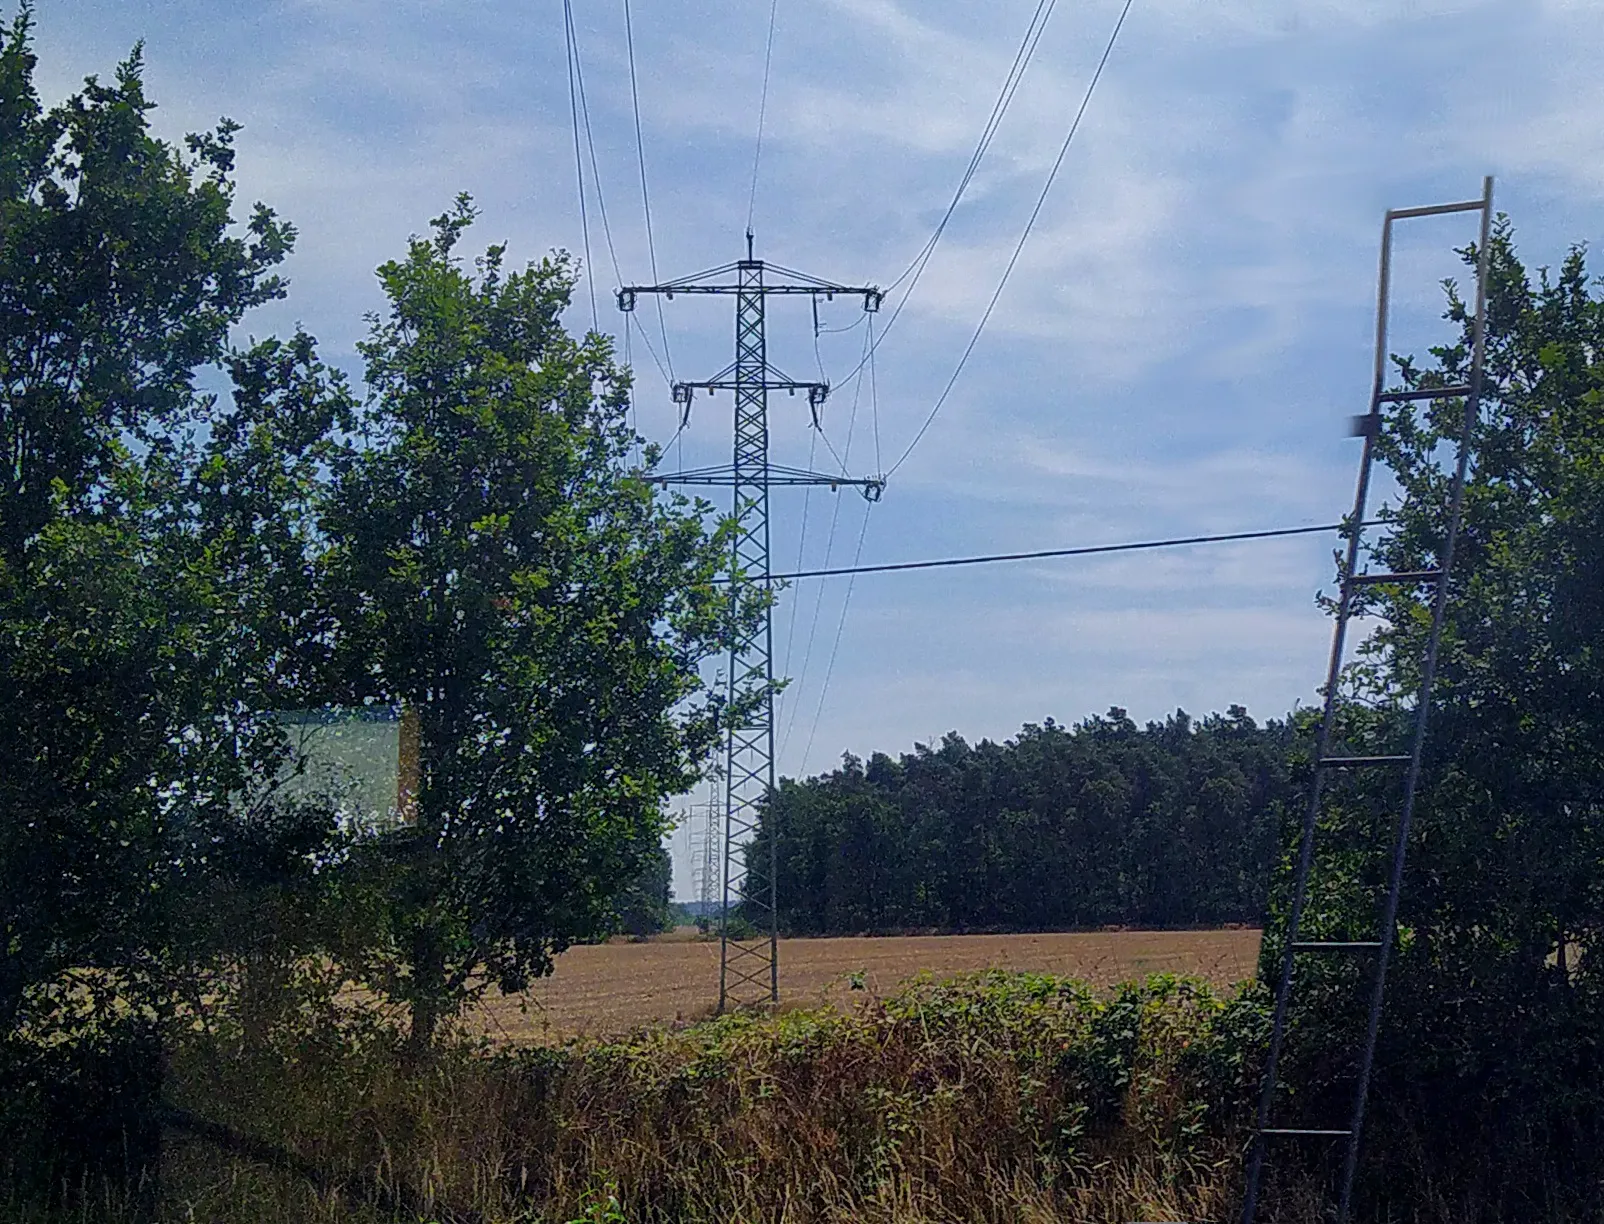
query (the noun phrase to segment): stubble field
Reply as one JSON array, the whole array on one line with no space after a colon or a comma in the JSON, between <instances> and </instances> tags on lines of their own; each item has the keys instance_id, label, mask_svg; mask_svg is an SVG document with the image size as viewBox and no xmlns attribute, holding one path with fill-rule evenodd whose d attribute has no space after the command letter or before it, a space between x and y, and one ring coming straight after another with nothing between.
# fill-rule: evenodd
<instances>
[{"instance_id":1,"label":"stubble field","mask_svg":"<svg viewBox=\"0 0 1604 1224\"><path fill-rule=\"evenodd\" d=\"M850 1002L867 994L887 994L901 982L924 971L942 977L994 967L1075 976L1100 987L1163 972L1200 976L1223 988L1252 976L1261 938L1257 929L1154 931L792 939L779 943L781 1005L788 1008ZM520 996L493 996L472 1015L471 1024L493 1038L518 1042L550 1041L575 1036L609 1036L655 1024L695 1021L711 1015L717 1000L719 945L683 931L642 943L621 942L572 948L558 957L555 973Z\"/></svg>"}]
</instances>

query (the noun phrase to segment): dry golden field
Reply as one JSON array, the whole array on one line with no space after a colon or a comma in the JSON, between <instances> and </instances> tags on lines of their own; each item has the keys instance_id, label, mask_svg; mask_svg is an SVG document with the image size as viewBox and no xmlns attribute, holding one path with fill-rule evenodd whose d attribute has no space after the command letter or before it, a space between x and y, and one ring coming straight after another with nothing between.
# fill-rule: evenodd
<instances>
[{"instance_id":1,"label":"dry golden field","mask_svg":"<svg viewBox=\"0 0 1604 1224\"><path fill-rule=\"evenodd\" d=\"M996 967L1073 976L1104 986L1161 972L1198 975L1224 988L1252 975L1261 936L1256 929L1166 932L1130 931L1067 933L792 939L780 943L780 981L782 1006L797 1007L849 1001L851 977L858 974L870 994L886 994L904 980L922 972L948 975ZM643 943L618 942L572 948L558 957L555 972L521 996L492 997L472 1016L472 1024L494 1038L517 1041L553 1040L577 1035L606 1036L653 1024L702 1019L712 1014L717 999L718 946L683 931Z\"/></svg>"}]
</instances>

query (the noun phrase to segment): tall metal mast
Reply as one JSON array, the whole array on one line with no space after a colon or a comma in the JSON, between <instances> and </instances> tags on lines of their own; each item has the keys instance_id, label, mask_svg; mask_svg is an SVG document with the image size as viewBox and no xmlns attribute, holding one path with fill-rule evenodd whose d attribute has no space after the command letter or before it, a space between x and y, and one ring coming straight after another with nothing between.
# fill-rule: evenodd
<instances>
[{"instance_id":1,"label":"tall metal mast","mask_svg":"<svg viewBox=\"0 0 1604 1224\"><path fill-rule=\"evenodd\" d=\"M791 380L769 363L766 350L765 305L770 296L861 296L865 312L877 312L884 296L878 287L840 285L755 259L752 233L747 231L747 258L658 286L624 286L616 292L620 311L633 311L639 294L735 296L735 361L709 380L674 383L672 398L682 406L682 427L687 424L695 391L732 391L735 397L733 463L654 477L659 483L730 487L736 531L730 558L730 576L772 589L768 493L772 486L854 486L875 501L885 487L881 477L853 478L770 465L767 407L769 391L805 392L814 428L829 391L828 383ZM770 835L764 862L748 862L744 845L760 828L775 781L772 603L755 629L732 633L726 681L730 697L755 689L762 694L756 710L745 722L727 727L724 784L725 812L719 1010L736 1005L778 1001L776 838ZM745 922L760 933L750 939L730 927L736 903Z\"/></svg>"}]
</instances>

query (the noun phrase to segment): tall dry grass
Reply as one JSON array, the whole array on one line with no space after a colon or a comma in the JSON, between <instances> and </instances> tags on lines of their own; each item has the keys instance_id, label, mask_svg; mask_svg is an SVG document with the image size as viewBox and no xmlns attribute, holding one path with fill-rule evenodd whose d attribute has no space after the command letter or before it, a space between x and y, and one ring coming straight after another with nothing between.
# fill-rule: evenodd
<instances>
[{"instance_id":1,"label":"tall dry grass","mask_svg":"<svg viewBox=\"0 0 1604 1224\"><path fill-rule=\"evenodd\" d=\"M1164 977L1101 994L1066 979L994 971L945 982L917 980L893 996L846 1008L724 1018L683 1028L647 1030L622 1041L511 1049L455 1039L426 1066L406 1066L383 1026L359 1021L281 1035L273 1047L251 1050L223 1036L189 1041L175 1053L170 1083L172 1102L190 1116L170 1141L160 1186L161 1218L247 1222L380 1220L501 1221L846 1223L1220 1220L1230 1216L1239 1176L1245 1079L1244 1057L1263 1012L1253 1001L1221 998L1200 982Z\"/></svg>"}]
</instances>

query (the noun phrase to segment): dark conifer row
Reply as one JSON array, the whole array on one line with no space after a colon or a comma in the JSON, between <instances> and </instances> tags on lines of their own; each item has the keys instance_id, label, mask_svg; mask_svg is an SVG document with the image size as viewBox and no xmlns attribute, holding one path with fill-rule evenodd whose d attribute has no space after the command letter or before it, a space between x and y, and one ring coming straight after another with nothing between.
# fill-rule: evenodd
<instances>
[{"instance_id":1,"label":"dark conifer row","mask_svg":"<svg viewBox=\"0 0 1604 1224\"><path fill-rule=\"evenodd\" d=\"M895 759L877 752L866 763L848 753L839 769L804 781L782 781L767 826L778 831L781 925L794 934L838 934L905 929L1006 930L1082 928L1114 924L1168 927L1261 921L1281 822L1293 792L1291 720L1257 724L1240 705L1198 721L1181 711L1140 728L1121 708L1066 728L1050 719L1001 744L985 740L972 746L956 733ZM767 854L764 839L751 852Z\"/></svg>"}]
</instances>

